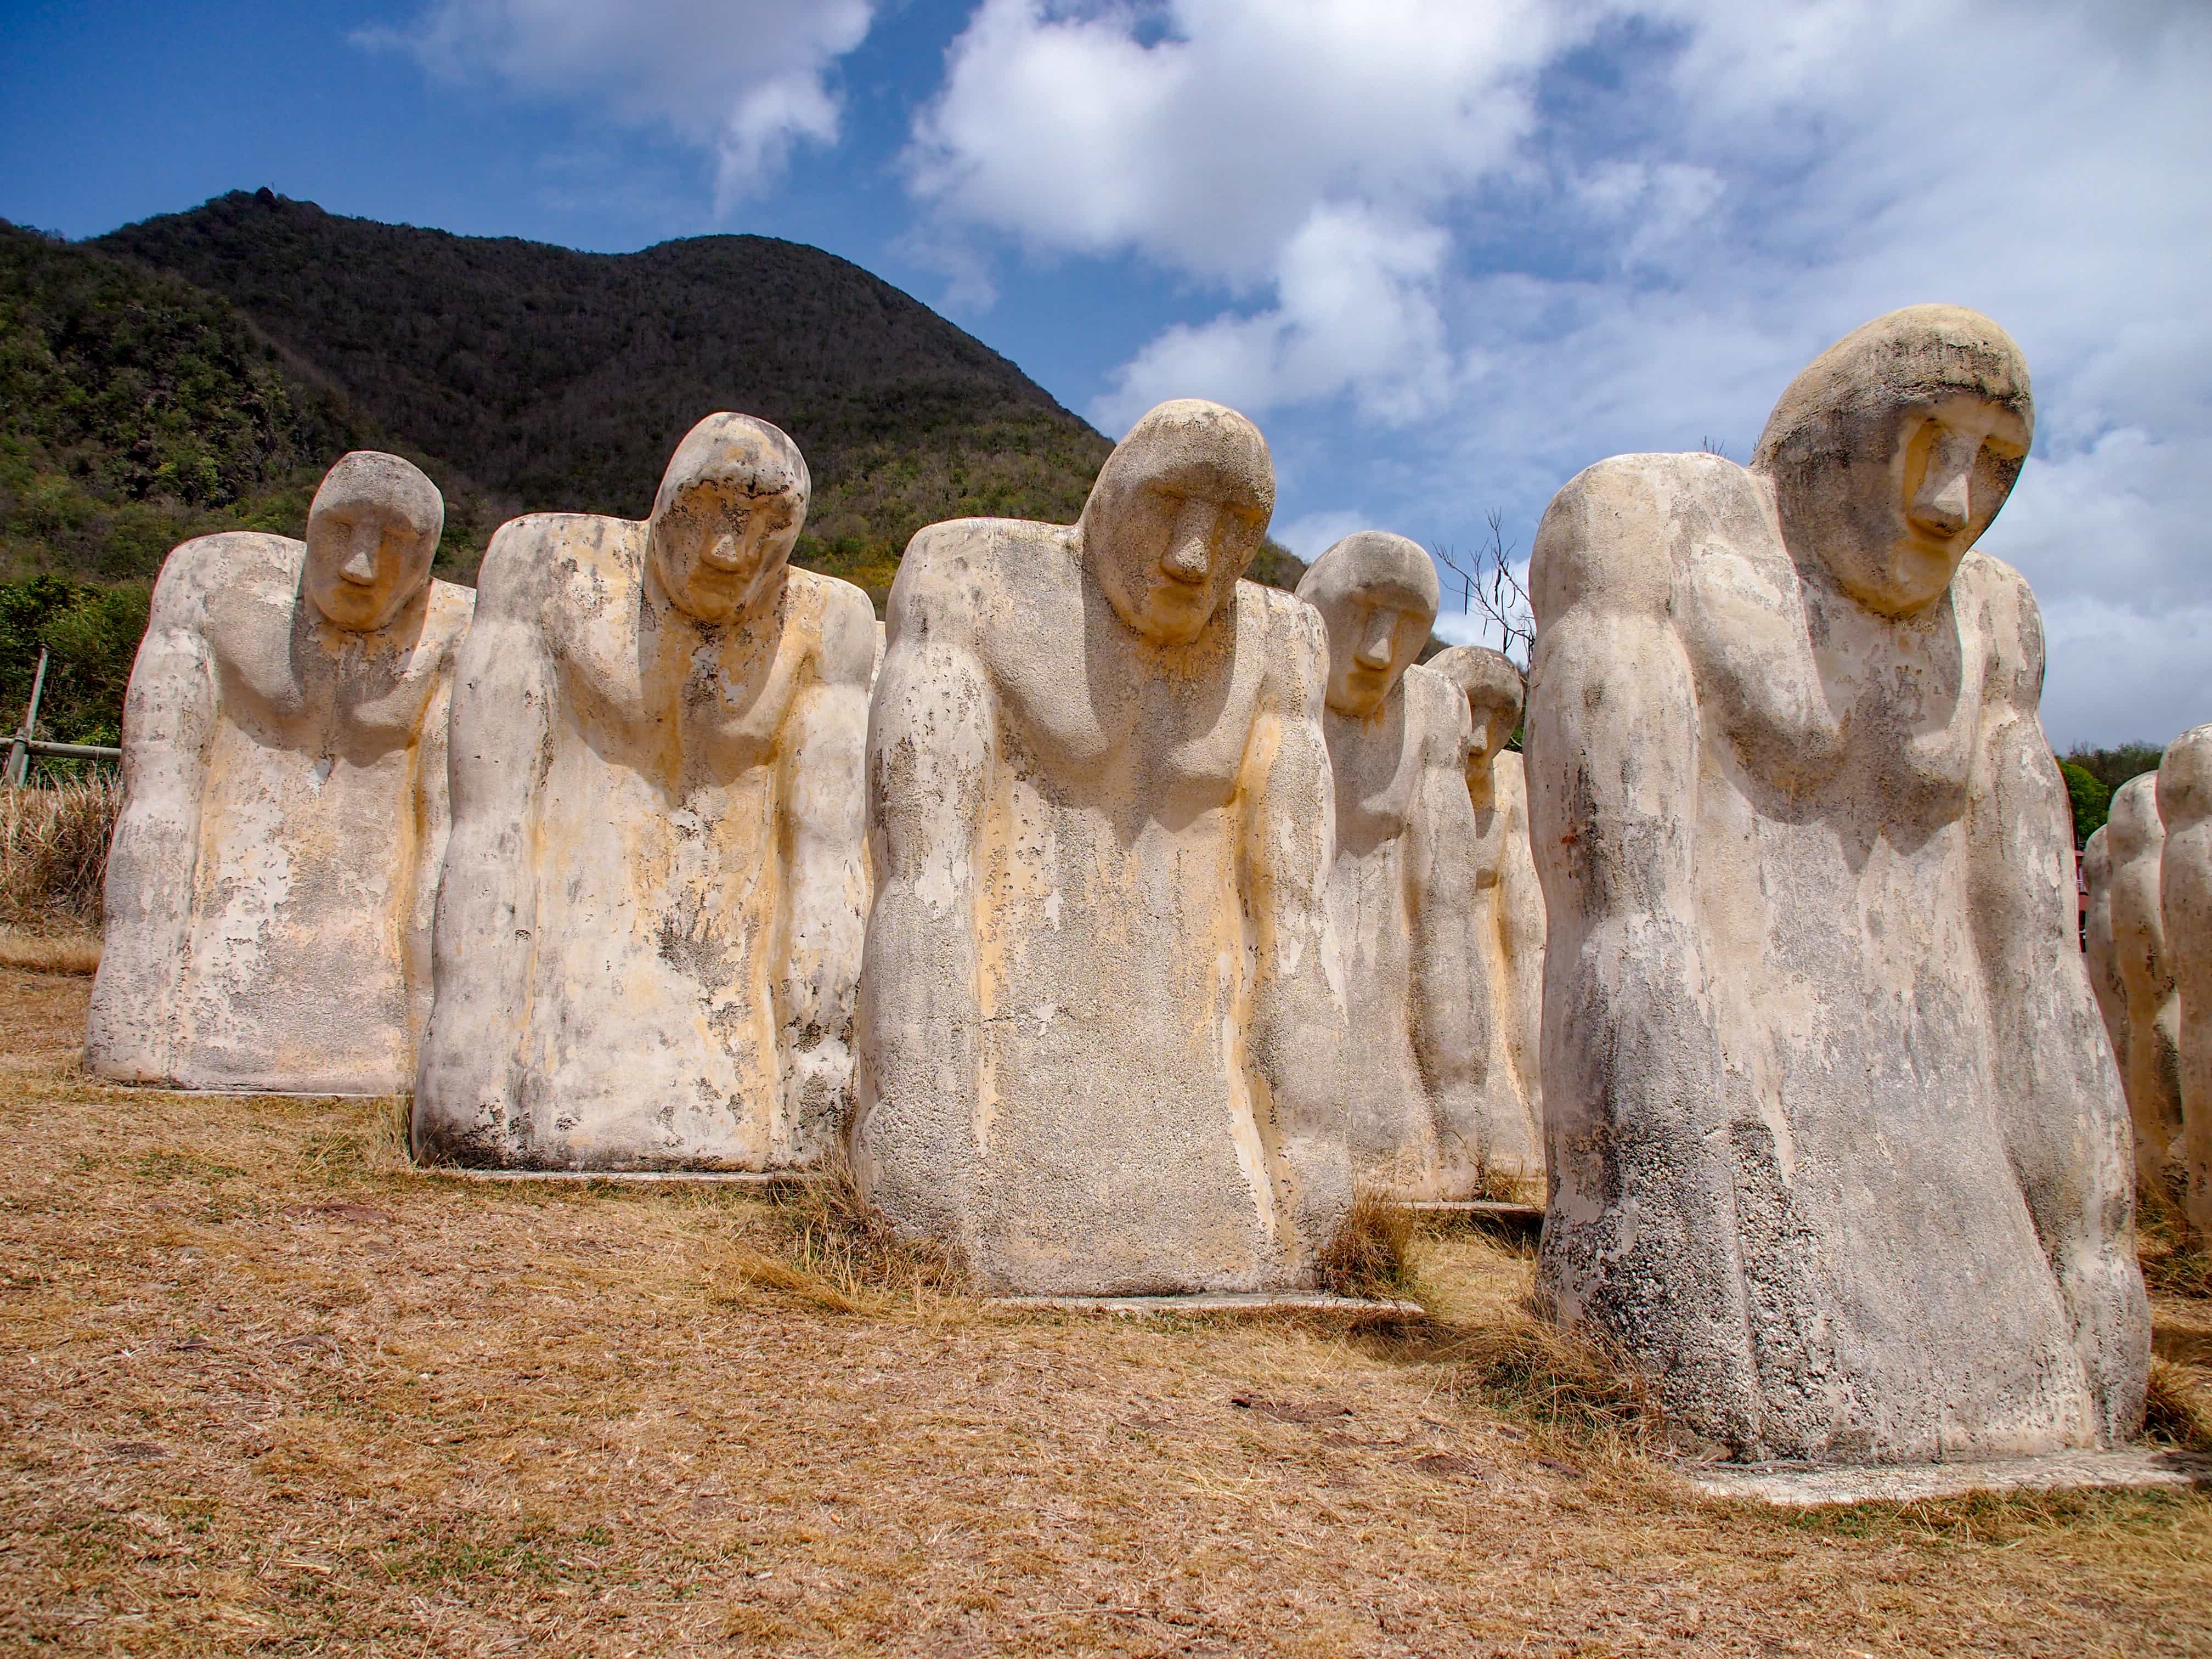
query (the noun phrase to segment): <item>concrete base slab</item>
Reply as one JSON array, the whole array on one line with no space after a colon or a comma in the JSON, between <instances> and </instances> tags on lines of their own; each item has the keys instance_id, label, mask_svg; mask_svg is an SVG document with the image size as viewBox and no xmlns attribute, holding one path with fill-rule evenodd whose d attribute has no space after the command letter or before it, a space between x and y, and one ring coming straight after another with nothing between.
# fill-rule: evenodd
<instances>
[{"instance_id":1,"label":"concrete base slab","mask_svg":"<svg viewBox=\"0 0 2212 1659\"><path fill-rule=\"evenodd\" d=\"M481 1182L586 1183L593 1182L645 1186L731 1186L756 1188L810 1184L822 1180L821 1175L809 1171L618 1171L489 1170L444 1165L415 1166L416 1174Z\"/></svg>"},{"instance_id":2,"label":"concrete base slab","mask_svg":"<svg viewBox=\"0 0 2212 1659\"><path fill-rule=\"evenodd\" d=\"M2136 1447L2111 1450L2072 1450L2033 1456L1929 1464L1812 1467L1784 1464L1685 1466L1680 1471L1691 1485L1707 1496L1760 1502L1783 1507L1811 1507L1876 1501L1906 1502L1954 1497L1974 1492L2110 1488L2189 1489L2212 1486L2212 1458L2160 1449Z\"/></svg>"},{"instance_id":3,"label":"concrete base slab","mask_svg":"<svg viewBox=\"0 0 2212 1659\"><path fill-rule=\"evenodd\" d=\"M1485 1200L1405 1200L1398 1207L1422 1214L1458 1215L1540 1227L1545 1213L1544 1206L1510 1201Z\"/></svg>"},{"instance_id":4,"label":"concrete base slab","mask_svg":"<svg viewBox=\"0 0 2212 1659\"><path fill-rule=\"evenodd\" d=\"M1178 1316L1285 1317L1316 1318L1346 1327L1404 1322L1425 1317L1425 1310L1417 1303L1403 1300L1376 1300L1304 1292L1221 1292L1181 1295L1116 1297L1007 1296L988 1298L990 1306L1024 1311L1060 1311L1136 1317Z\"/></svg>"}]
</instances>

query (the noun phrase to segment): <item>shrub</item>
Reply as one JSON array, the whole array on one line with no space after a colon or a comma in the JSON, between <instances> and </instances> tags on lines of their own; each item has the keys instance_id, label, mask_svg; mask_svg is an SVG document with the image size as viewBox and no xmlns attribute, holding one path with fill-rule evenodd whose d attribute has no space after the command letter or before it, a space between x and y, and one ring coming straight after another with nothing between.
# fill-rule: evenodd
<instances>
[{"instance_id":1,"label":"shrub","mask_svg":"<svg viewBox=\"0 0 2212 1659\"><path fill-rule=\"evenodd\" d=\"M0 791L0 922L37 929L76 927L97 930L102 923L102 894L108 850L121 798L120 782L105 774L50 788L26 787Z\"/></svg>"}]
</instances>

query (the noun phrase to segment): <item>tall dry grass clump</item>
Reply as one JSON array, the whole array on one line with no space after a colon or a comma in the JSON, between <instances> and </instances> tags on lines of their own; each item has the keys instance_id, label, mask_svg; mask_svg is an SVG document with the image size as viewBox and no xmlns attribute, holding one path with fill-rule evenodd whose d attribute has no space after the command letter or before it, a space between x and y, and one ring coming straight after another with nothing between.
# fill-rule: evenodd
<instances>
[{"instance_id":1,"label":"tall dry grass clump","mask_svg":"<svg viewBox=\"0 0 2212 1659\"><path fill-rule=\"evenodd\" d=\"M813 1178L781 1189L776 1199L777 1237L774 1254L742 1249L732 1265L746 1282L787 1293L834 1312L862 1314L883 1313L902 1306L916 1308L963 1293L966 1282L958 1265L944 1249L900 1235L866 1200L841 1152L819 1166Z\"/></svg>"},{"instance_id":2,"label":"tall dry grass clump","mask_svg":"<svg viewBox=\"0 0 2212 1659\"><path fill-rule=\"evenodd\" d=\"M97 932L102 922L102 893L108 850L121 800L121 783L103 772L82 781L67 781L52 787L0 788L0 923L37 932L74 928Z\"/></svg>"},{"instance_id":3,"label":"tall dry grass clump","mask_svg":"<svg viewBox=\"0 0 2212 1659\"><path fill-rule=\"evenodd\" d=\"M1334 1295L1378 1299L1414 1296L1416 1289L1412 1253L1415 1228L1413 1212L1370 1192L1361 1192L1317 1259L1316 1273L1320 1289Z\"/></svg>"}]
</instances>

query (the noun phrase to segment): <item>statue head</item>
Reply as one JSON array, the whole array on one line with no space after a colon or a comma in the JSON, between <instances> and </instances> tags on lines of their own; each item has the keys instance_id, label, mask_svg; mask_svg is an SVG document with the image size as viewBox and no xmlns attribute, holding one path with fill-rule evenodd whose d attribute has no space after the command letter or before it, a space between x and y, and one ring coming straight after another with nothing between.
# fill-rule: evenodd
<instances>
[{"instance_id":1,"label":"statue head","mask_svg":"<svg viewBox=\"0 0 2212 1659\"><path fill-rule=\"evenodd\" d=\"M1271 458L1260 432L1245 416L1218 404L1188 398L1162 404L1143 416L1108 457L1087 499L1078 527L1085 565L1123 623L1160 645L1186 645L1202 633L1259 550L1273 510L1274 486Z\"/></svg>"},{"instance_id":2,"label":"statue head","mask_svg":"<svg viewBox=\"0 0 2212 1659\"><path fill-rule=\"evenodd\" d=\"M1340 714L1364 719L1380 708L1428 639L1439 605L1439 582L1431 560L1418 544L1403 537L1376 530L1346 536L1327 550L1307 571L1297 588L1297 596L1317 607L1327 628L1329 654L1327 704Z\"/></svg>"},{"instance_id":3,"label":"statue head","mask_svg":"<svg viewBox=\"0 0 2212 1659\"><path fill-rule=\"evenodd\" d=\"M664 473L647 524L647 554L672 603L702 623L720 623L748 611L779 587L804 522L811 492L810 471L796 444L778 428L750 416L720 411L699 421L679 443Z\"/></svg>"},{"instance_id":4,"label":"statue head","mask_svg":"<svg viewBox=\"0 0 2212 1659\"><path fill-rule=\"evenodd\" d=\"M301 587L316 610L334 626L355 631L373 631L389 624L427 585L443 528L443 501L439 489L419 469L398 455L357 450L342 456L325 475L309 507Z\"/></svg>"},{"instance_id":5,"label":"statue head","mask_svg":"<svg viewBox=\"0 0 2212 1659\"><path fill-rule=\"evenodd\" d=\"M1457 646L1441 653L1427 665L1431 671L1442 673L1459 687L1468 702L1472 725L1465 761L1470 787L1479 794L1487 792L1492 762L1520 724L1525 696L1525 679L1512 660L1498 651L1475 646Z\"/></svg>"},{"instance_id":6,"label":"statue head","mask_svg":"<svg viewBox=\"0 0 2212 1659\"><path fill-rule=\"evenodd\" d=\"M2027 454L2033 428L2027 365L2016 344L1996 323L1968 309L1930 304L1899 310L1863 325L1830 348L1792 381L1771 416L1749 465L1773 481L1785 544L1801 566L1815 561L1843 592L1879 615L1904 617L1927 606L1945 592L1962 558L2001 509Z\"/></svg>"}]
</instances>

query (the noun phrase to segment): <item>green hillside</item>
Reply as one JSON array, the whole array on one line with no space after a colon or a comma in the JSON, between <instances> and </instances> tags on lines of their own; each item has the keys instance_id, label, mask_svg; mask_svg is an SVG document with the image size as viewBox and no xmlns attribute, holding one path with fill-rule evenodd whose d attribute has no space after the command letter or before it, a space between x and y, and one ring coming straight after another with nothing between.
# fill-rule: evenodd
<instances>
[{"instance_id":1,"label":"green hillside","mask_svg":"<svg viewBox=\"0 0 2212 1659\"><path fill-rule=\"evenodd\" d=\"M808 246L748 234L698 237L622 255L590 254L509 239L481 239L342 217L266 192L239 193L113 233L94 246L155 265L222 295L383 428L454 460L515 510L580 510L642 516L674 444L702 415L719 408L757 414L791 432L808 458L816 488L800 562L884 587L907 539L925 523L971 513L1066 519L1076 512L1109 444L1007 362L908 295L850 263Z\"/></svg>"},{"instance_id":2,"label":"green hillside","mask_svg":"<svg viewBox=\"0 0 2212 1659\"><path fill-rule=\"evenodd\" d=\"M192 535L246 526L297 535L320 473L349 447L391 448L422 464L448 500L440 574L469 581L492 529L519 511L562 509L642 515L675 442L705 412L730 408L763 416L793 434L808 457L816 489L798 562L856 580L881 600L907 539L924 524L970 514L1069 520L1111 445L1006 360L896 288L821 250L754 235L707 236L613 256L342 218L265 191L237 193L76 245L0 222L0 721L18 719L40 643L54 650L41 729L62 740L112 741L149 583L170 547ZM1288 587L1303 567L1271 544L1253 575Z\"/></svg>"}]
</instances>

